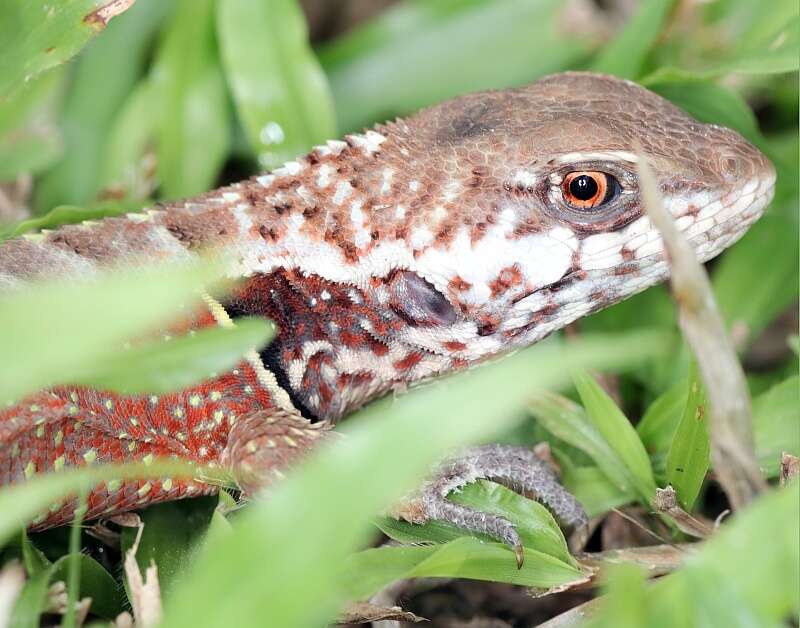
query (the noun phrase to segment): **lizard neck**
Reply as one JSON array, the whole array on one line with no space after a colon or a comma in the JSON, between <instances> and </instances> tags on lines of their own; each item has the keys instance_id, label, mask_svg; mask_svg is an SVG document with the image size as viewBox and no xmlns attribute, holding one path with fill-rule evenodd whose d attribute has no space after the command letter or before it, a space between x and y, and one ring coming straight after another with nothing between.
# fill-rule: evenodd
<instances>
[{"instance_id":1,"label":"lizard neck","mask_svg":"<svg viewBox=\"0 0 800 628\"><path fill-rule=\"evenodd\" d=\"M392 390L402 390L411 382L443 371L466 366L466 362L408 345L398 339L408 323L399 309L393 306L390 294L395 277L374 281L370 289L364 290L352 285L338 283L290 269L279 269L267 274L256 275L242 282L223 306L231 316L262 316L272 320L278 325L278 333L271 343L259 351L263 364L274 374L279 385L288 392L296 408L308 418L334 421L370 400Z\"/></svg>"}]
</instances>

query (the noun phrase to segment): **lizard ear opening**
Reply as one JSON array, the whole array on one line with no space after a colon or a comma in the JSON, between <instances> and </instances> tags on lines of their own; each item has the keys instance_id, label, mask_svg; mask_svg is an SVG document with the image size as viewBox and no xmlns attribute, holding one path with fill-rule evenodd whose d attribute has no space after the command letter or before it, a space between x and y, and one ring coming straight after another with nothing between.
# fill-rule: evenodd
<instances>
[{"instance_id":1,"label":"lizard ear opening","mask_svg":"<svg viewBox=\"0 0 800 628\"><path fill-rule=\"evenodd\" d=\"M416 326L445 326L454 323L458 318L458 314L448 299L429 282L413 272L405 270L396 272L389 280L388 285L390 296L389 305L394 312L409 324Z\"/></svg>"}]
</instances>

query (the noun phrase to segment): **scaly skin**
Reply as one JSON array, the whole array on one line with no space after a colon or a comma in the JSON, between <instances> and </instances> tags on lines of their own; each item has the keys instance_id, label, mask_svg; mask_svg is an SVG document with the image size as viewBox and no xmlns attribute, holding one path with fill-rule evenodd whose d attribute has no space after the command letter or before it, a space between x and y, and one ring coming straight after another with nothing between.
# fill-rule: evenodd
<instances>
[{"instance_id":1,"label":"scaly skin","mask_svg":"<svg viewBox=\"0 0 800 628\"><path fill-rule=\"evenodd\" d=\"M162 209L17 239L0 246L0 288L12 290L38 278L87 278L108 265L158 259L193 259L199 250L213 248L226 258L230 275L242 281L225 304L208 303L188 325L196 328L244 315L263 315L279 323L277 340L231 372L182 393L150 398L63 387L45 391L0 414L0 483L16 482L53 468L171 456L227 467L246 489L263 484L310 448L329 427L353 409L382 394L532 343L578 318L619 301L668 277L660 236L643 213L636 172L636 147L640 145L656 174L665 203L703 261L737 241L772 198L775 174L766 158L733 131L699 123L659 97L631 83L598 75L572 73L551 76L525 88L463 96L412 116L318 148L278 170ZM521 448L493 446L473 450L445 467L400 514L415 522L439 517L519 544L509 523L460 508L444 499L448 492L479 477L493 477L535 491L566 525L584 522L581 507L559 487L550 471ZM196 480L169 479L99 486L90 494L88 518L218 489ZM568 182L581 171L609 184L610 193L581 208ZM34 523L38 528L61 524L71 519L74 502L56 506Z\"/></svg>"}]
</instances>

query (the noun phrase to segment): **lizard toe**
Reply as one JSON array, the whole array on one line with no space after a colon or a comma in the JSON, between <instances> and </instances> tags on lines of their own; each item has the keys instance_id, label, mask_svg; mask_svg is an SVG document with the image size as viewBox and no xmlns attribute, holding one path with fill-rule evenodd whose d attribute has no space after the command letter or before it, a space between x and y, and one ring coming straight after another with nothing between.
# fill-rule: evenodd
<instances>
[{"instance_id":1,"label":"lizard toe","mask_svg":"<svg viewBox=\"0 0 800 628\"><path fill-rule=\"evenodd\" d=\"M500 516L475 510L448 500L448 495L466 485L480 479L495 481L521 494L537 499L550 511L562 527L573 530L569 545L573 548L580 547L587 536L588 518L581 504L559 483L554 469L528 448L512 445L490 444L471 448L443 462L414 498L408 500L392 512L395 516L414 523L424 523L430 520L445 521L470 531L486 534L503 541L514 550L519 568L523 562L523 552L520 538L512 523Z\"/></svg>"}]
</instances>

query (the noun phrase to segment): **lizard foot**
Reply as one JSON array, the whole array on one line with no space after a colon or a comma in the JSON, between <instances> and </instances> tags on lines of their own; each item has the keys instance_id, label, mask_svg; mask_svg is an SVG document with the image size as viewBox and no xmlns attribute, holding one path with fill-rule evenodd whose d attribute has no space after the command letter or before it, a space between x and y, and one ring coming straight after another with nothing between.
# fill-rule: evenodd
<instances>
[{"instance_id":1,"label":"lizard foot","mask_svg":"<svg viewBox=\"0 0 800 628\"><path fill-rule=\"evenodd\" d=\"M447 496L453 491L479 479L495 481L521 493L535 498L548 508L562 527L574 529L571 545L580 545L585 540L588 524L587 515L578 501L559 483L552 467L528 448L512 445L492 444L471 448L444 462L433 476L413 498L407 500L393 511L394 516L413 523L421 524L431 520L445 521L474 532L484 533L501 540L514 550L518 568L522 566L524 557L521 540L512 523L500 516L475 510L448 500Z\"/></svg>"}]
</instances>

